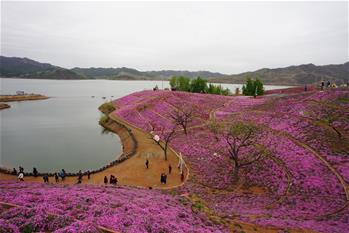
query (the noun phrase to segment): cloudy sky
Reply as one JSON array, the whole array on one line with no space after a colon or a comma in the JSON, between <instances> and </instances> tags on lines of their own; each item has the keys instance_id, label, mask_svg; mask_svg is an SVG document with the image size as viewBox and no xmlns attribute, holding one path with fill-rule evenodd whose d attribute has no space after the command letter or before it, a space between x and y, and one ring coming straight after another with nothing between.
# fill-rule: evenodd
<instances>
[{"instance_id":1,"label":"cloudy sky","mask_svg":"<svg viewBox=\"0 0 349 233\"><path fill-rule=\"evenodd\" d=\"M324 64L342 63L348 61L348 2L189 2L7 2L1 1L1 54L7 56L28 57L32 59L68 68L75 67L120 67L124 66L144 70L178 69L183 70L207 70L228 73L235 73L267 67L272 68L305 63Z\"/></svg>"}]
</instances>

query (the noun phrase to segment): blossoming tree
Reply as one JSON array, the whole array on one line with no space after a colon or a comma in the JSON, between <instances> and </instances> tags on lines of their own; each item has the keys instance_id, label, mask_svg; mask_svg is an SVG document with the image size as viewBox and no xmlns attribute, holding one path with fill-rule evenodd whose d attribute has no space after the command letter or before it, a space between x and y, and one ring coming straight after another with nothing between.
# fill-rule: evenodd
<instances>
[{"instance_id":1,"label":"blossoming tree","mask_svg":"<svg viewBox=\"0 0 349 233\"><path fill-rule=\"evenodd\" d=\"M151 140L153 140L163 151L165 160L167 160L168 145L175 136L176 130L176 125L169 129L164 128L166 127L156 126L155 124L151 124L152 128L151 134L152 134ZM159 134L155 134L155 132L159 132Z\"/></svg>"}]
</instances>

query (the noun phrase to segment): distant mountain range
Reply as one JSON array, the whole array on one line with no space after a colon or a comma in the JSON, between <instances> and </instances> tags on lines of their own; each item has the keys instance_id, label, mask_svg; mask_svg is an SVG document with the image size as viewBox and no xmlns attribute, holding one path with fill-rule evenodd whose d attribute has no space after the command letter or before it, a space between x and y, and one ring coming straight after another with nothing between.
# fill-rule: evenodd
<instances>
[{"instance_id":1,"label":"distant mountain range","mask_svg":"<svg viewBox=\"0 0 349 233\"><path fill-rule=\"evenodd\" d=\"M26 58L10 57L0 56L0 77L10 77L36 79L60 79L64 80L85 79L100 79L123 80L159 80L163 79L167 80L173 76L186 76L191 78L200 77L207 79L211 82L232 83L244 83L247 77L256 78L260 78L265 84L282 85L300 85L317 83L323 80L329 80L338 84L345 83L349 81L349 62L342 64L318 66L311 64L272 69L264 68L256 71L230 75L205 71L198 71L194 72L190 71L163 70L159 71L137 71L139 70L124 67L120 68L81 68L77 67L72 69L68 69L56 66L46 63L42 63Z\"/></svg>"}]
</instances>

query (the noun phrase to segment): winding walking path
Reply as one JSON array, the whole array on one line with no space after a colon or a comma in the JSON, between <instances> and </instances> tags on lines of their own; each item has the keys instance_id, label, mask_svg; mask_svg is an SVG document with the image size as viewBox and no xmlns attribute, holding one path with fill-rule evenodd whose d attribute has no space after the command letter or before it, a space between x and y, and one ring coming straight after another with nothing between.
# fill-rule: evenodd
<instances>
[{"instance_id":1,"label":"winding walking path","mask_svg":"<svg viewBox=\"0 0 349 233\"><path fill-rule=\"evenodd\" d=\"M82 181L83 184L103 184L104 175L108 177L112 174L118 178L118 184L121 185L134 186L138 187L166 189L177 187L183 184L179 170L177 169L178 157L174 150L170 148L168 152L168 161L164 160L163 152L160 147L153 142L149 137L149 134L138 128L118 118L112 114L110 114L111 119L126 126L132 131L138 143L135 155L122 162L104 170L91 175L91 179L89 181L85 175ZM131 149L132 145L127 131L116 124L111 125L111 130L119 136L123 145L123 152L128 153ZM73 184L77 183L78 178L76 175L71 177L67 177L64 182L60 182L58 183ZM42 177L24 176L25 181L34 182L43 182ZM0 174L0 180L16 180L17 176L1 173ZM162 172L168 174L166 185L160 183L160 176ZM146 169L145 165L146 157L149 156L149 169ZM173 168L171 174L168 173L168 167L170 163ZM54 177L49 177L50 183L54 183ZM188 168L185 169L186 179L188 176Z\"/></svg>"}]
</instances>

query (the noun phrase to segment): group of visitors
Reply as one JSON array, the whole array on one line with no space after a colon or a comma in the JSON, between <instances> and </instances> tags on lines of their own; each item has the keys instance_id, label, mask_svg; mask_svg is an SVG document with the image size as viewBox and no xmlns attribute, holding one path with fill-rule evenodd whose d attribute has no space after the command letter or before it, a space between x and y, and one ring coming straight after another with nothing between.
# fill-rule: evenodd
<instances>
[{"instance_id":1,"label":"group of visitors","mask_svg":"<svg viewBox=\"0 0 349 233\"><path fill-rule=\"evenodd\" d=\"M180 174L180 178L182 182L183 182L185 178L184 171L183 166L184 168L184 161L181 154L180 153L179 160L177 168L179 169ZM168 175L165 172L162 172L160 176L160 183L162 184L166 184L168 176L169 175L172 173L172 167L170 163L168 166L168 174ZM149 161L150 160L146 159L145 164L146 169L149 169Z\"/></svg>"},{"instance_id":2,"label":"group of visitors","mask_svg":"<svg viewBox=\"0 0 349 233\"><path fill-rule=\"evenodd\" d=\"M109 183L113 185L117 185L118 181L118 180L114 175L110 175ZM106 175L104 178L104 184L107 185L108 183L108 179Z\"/></svg>"},{"instance_id":3,"label":"group of visitors","mask_svg":"<svg viewBox=\"0 0 349 233\"><path fill-rule=\"evenodd\" d=\"M331 88L335 88L338 86L334 83L330 84L332 83L328 80L326 83L326 86L324 81L321 81L321 86L320 84L321 90L324 90L325 86L327 88L333 87Z\"/></svg>"}]
</instances>

